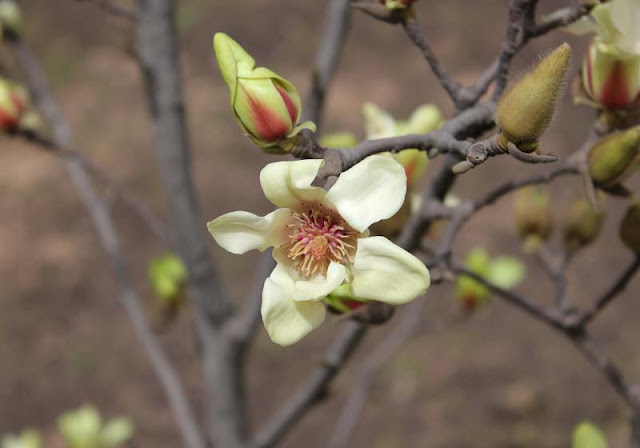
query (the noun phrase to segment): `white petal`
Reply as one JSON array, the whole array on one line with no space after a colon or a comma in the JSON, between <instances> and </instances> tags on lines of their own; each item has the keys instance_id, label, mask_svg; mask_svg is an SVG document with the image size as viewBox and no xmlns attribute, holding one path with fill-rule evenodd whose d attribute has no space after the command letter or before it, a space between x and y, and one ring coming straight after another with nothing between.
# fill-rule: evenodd
<instances>
[{"instance_id":1,"label":"white petal","mask_svg":"<svg viewBox=\"0 0 640 448\"><path fill-rule=\"evenodd\" d=\"M404 168L397 162L393 158L381 155L376 155L369 157L341 174L337 181L329 191L326 196L336 208L342 217L355 229L361 232L377 221L389 218L395 214L401 207L405 198L407 181Z\"/></svg>"},{"instance_id":2,"label":"white petal","mask_svg":"<svg viewBox=\"0 0 640 448\"><path fill-rule=\"evenodd\" d=\"M414 256L385 238L379 236L359 239L352 271L353 276L352 289L354 295L361 298L380 301L396 305L406 303L424 294L430 284L430 273L423 263Z\"/></svg>"},{"instance_id":3,"label":"white petal","mask_svg":"<svg viewBox=\"0 0 640 448\"><path fill-rule=\"evenodd\" d=\"M293 344L303 338L324 321L326 309L322 302L296 302L291 295L294 289L294 284L282 266L278 265L266 280L263 288L261 312L264 325L272 341L279 345L286 346Z\"/></svg>"},{"instance_id":4,"label":"white petal","mask_svg":"<svg viewBox=\"0 0 640 448\"><path fill-rule=\"evenodd\" d=\"M264 167L260 174L260 182L265 195L272 203L279 207L291 208L296 206L302 201L313 201L318 200L323 197L325 193L322 188L310 186L311 185L324 161L320 159L308 159L310 160L290 161L286 161L271 163Z\"/></svg>"},{"instance_id":5,"label":"white petal","mask_svg":"<svg viewBox=\"0 0 640 448\"><path fill-rule=\"evenodd\" d=\"M345 266L341 264L333 262L329 265L326 275L317 274L309 279L305 278L296 271L291 260L287 256L286 252L282 248L273 250L273 256L278 264L289 277L293 285L293 291L291 294L294 300L299 301L316 301L321 300L344 282L347 278L347 274Z\"/></svg>"},{"instance_id":6,"label":"white petal","mask_svg":"<svg viewBox=\"0 0 640 448\"><path fill-rule=\"evenodd\" d=\"M632 53L636 53L640 52L640 0L616 0L611 2L610 9L611 20L620 33L616 43L622 50Z\"/></svg>"},{"instance_id":7,"label":"white petal","mask_svg":"<svg viewBox=\"0 0 640 448\"><path fill-rule=\"evenodd\" d=\"M208 230L219 245L228 251L237 254L242 254L250 250L256 249L262 251L269 247L282 245L287 239L287 226L291 219L291 211L284 208L275 211L263 217L258 216L248 212L238 211L225 214L207 224Z\"/></svg>"}]
</instances>

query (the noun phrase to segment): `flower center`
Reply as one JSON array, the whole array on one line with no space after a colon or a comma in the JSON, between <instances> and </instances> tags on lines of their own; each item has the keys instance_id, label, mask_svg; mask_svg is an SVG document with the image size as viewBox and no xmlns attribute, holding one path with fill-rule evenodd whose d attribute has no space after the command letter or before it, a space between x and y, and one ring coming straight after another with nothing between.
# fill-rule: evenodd
<instances>
[{"instance_id":1,"label":"flower center","mask_svg":"<svg viewBox=\"0 0 640 448\"><path fill-rule=\"evenodd\" d=\"M353 256L355 252L357 232L349 227L337 213L322 206L308 207L302 211L292 211L293 221L290 225L289 240L285 245L288 250L288 256L295 264L296 268L306 279L318 273L325 275L331 261L343 264L347 262L353 262Z\"/></svg>"}]
</instances>

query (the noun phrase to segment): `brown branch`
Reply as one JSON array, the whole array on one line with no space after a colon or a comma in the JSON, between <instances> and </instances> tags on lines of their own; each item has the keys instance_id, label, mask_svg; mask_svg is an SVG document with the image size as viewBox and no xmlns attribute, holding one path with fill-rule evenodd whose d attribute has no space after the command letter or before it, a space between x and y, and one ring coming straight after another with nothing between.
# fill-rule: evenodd
<instances>
[{"instance_id":1,"label":"brown branch","mask_svg":"<svg viewBox=\"0 0 640 448\"><path fill-rule=\"evenodd\" d=\"M274 446L284 435L304 414L307 410L326 396L328 386L333 379L350 357L365 334L368 327L364 324L353 321L349 321L343 331L336 339L327 352L321 365L308 381L296 394L257 434L251 446L253 448L266 448Z\"/></svg>"},{"instance_id":2,"label":"brown branch","mask_svg":"<svg viewBox=\"0 0 640 448\"><path fill-rule=\"evenodd\" d=\"M583 327L587 325L602 311L623 291L634 277L640 268L640 256L636 254L633 260L620 276L602 296L596 300L592 307L578 318L576 325L578 327Z\"/></svg>"},{"instance_id":3,"label":"brown branch","mask_svg":"<svg viewBox=\"0 0 640 448\"><path fill-rule=\"evenodd\" d=\"M141 299L127 270L121 248L119 238L106 204L98 194L85 166L74 152L64 150L62 159L70 179L80 196L91 217L100 242L108 256L120 290L120 298L138 338L165 393L174 413L185 444L188 448L205 448L205 444L197 424L185 391L179 377L153 332L141 305ZM13 46L16 56L28 79L28 84L34 93L36 104L40 107L54 132L54 144L61 148L71 148L73 139L71 131L50 92L48 82L39 62L28 46L22 40L14 40Z\"/></svg>"}]
</instances>

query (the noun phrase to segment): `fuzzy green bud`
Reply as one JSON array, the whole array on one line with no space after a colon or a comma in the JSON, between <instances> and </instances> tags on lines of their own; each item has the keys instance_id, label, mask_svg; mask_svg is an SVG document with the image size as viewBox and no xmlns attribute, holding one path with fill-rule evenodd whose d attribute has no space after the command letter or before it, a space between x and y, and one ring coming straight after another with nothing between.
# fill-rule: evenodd
<instances>
[{"instance_id":1,"label":"fuzzy green bud","mask_svg":"<svg viewBox=\"0 0 640 448\"><path fill-rule=\"evenodd\" d=\"M188 275L187 269L182 260L174 254L168 254L154 259L153 259L149 266L149 271L148 273L150 282L156 296L164 302L169 303L178 301L186 284Z\"/></svg>"},{"instance_id":2,"label":"fuzzy green bud","mask_svg":"<svg viewBox=\"0 0 640 448\"><path fill-rule=\"evenodd\" d=\"M599 140L591 149L588 156L588 163L590 175L596 184L601 187L608 187L616 185L623 181L626 176L631 173L635 161L637 160L640 153L640 125L625 131L610 135Z\"/></svg>"},{"instance_id":3,"label":"fuzzy green bud","mask_svg":"<svg viewBox=\"0 0 640 448\"><path fill-rule=\"evenodd\" d=\"M304 129L315 131L315 125L310 122L298 124L301 116L301 101L300 96L293 84L265 67L257 67L254 59L236 42L224 33L216 33L213 42L214 49L222 76L230 91L231 106L236 120L249 138L256 144L269 152L282 153L293 149L299 133Z\"/></svg>"},{"instance_id":4,"label":"fuzzy green bud","mask_svg":"<svg viewBox=\"0 0 640 448\"><path fill-rule=\"evenodd\" d=\"M620 225L620 237L624 244L637 254L640 254L640 201L636 200L629 207Z\"/></svg>"},{"instance_id":5,"label":"fuzzy green bud","mask_svg":"<svg viewBox=\"0 0 640 448\"><path fill-rule=\"evenodd\" d=\"M600 231L602 222L604 217L604 213L593 206L590 201L580 198L573 203L564 219L563 226L563 237L565 246L573 252L592 243L597 237Z\"/></svg>"},{"instance_id":6,"label":"fuzzy green bud","mask_svg":"<svg viewBox=\"0 0 640 448\"><path fill-rule=\"evenodd\" d=\"M519 190L516 194L514 203L515 221L518 233L524 244L525 250L529 252L534 252L538 250L542 242L548 239L551 234L553 226L553 214L551 206L550 196L547 190L538 186L529 186Z\"/></svg>"},{"instance_id":7,"label":"fuzzy green bud","mask_svg":"<svg viewBox=\"0 0 640 448\"><path fill-rule=\"evenodd\" d=\"M537 142L549 125L553 117L556 105L563 92L571 55L571 47L565 42L546 56L530 71L523 78L507 91L497 105L496 120L501 132L500 142L506 147L506 142L511 142L523 151L529 152L535 150Z\"/></svg>"},{"instance_id":8,"label":"fuzzy green bud","mask_svg":"<svg viewBox=\"0 0 640 448\"><path fill-rule=\"evenodd\" d=\"M13 0L0 0L0 28L4 36L13 37L19 36L22 32L23 24L22 16L19 5Z\"/></svg>"}]
</instances>

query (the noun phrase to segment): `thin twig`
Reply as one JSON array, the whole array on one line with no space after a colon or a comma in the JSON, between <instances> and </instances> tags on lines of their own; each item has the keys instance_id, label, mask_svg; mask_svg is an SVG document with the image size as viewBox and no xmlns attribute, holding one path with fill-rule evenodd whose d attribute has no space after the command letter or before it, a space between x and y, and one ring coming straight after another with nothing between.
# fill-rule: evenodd
<instances>
[{"instance_id":1,"label":"thin twig","mask_svg":"<svg viewBox=\"0 0 640 448\"><path fill-rule=\"evenodd\" d=\"M411 41L419 48L434 74L455 105L459 107L458 94L461 87L459 83L452 79L441 65L438 59L433 52L429 44L422 34L417 20L413 14L409 14L401 23Z\"/></svg>"},{"instance_id":2,"label":"thin twig","mask_svg":"<svg viewBox=\"0 0 640 448\"><path fill-rule=\"evenodd\" d=\"M307 410L325 396L330 383L349 358L365 334L368 326L354 321L349 321L343 331L330 347L321 365L309 380L296 394L257 434L251 446L253 448L267 448L275 445L281 438L304 414Z\"/></svg>"},{"instance_id":3,"label":"thin twig","mask_svg":"<svg viewBox=\"0 0 640 448\"><path fill-rule=\"evenodd\" d=\"M328 7L325 27L315 59L312 80L312 85L307 97L305 108L306 119L312 121L320 128L322 120L326 95L329 85L336 71L349 27L351 11L350 0L331 0Z\"/></svg>"},{"instance_id":4,"label":"thin twig","mask_svg":"<svg viewBox=\"0 0 640 448\"><path fill-rule=\"evenodd\" d=\"M640 268L640 256L636 255L634 259L606 292L599 298L595 302L592 307L579 318L577 322L577 326L582 327L587 325L619 295L624 290Z\"/></svg>"},{"instance_id":5,"label":"thin twig","mask_svg":"<svg viewBox=\"0 0 640 448\"><path fill-rule=\"evenodd\" d=\"M205 448L205 443L196 422L197 421L179 377L153 332L141 305L141 299L135 288L127 270L121 250L119 238L106 204L98 194L83 164L73 152L64 152L64 164L71 181L80 194L84 204L92 219L100 241L109 258L120 289L120 297L140 342L163 388L174 413L186 446L190 448ZM16 40L13 47L19 62L27 75L29 86L35 93L34 97L53 129L55 144L62 148L69 148L72 144L72 135L67 123L50 93L46 77L36 57L22 40Z\"/></svg>"}]
</instances>

